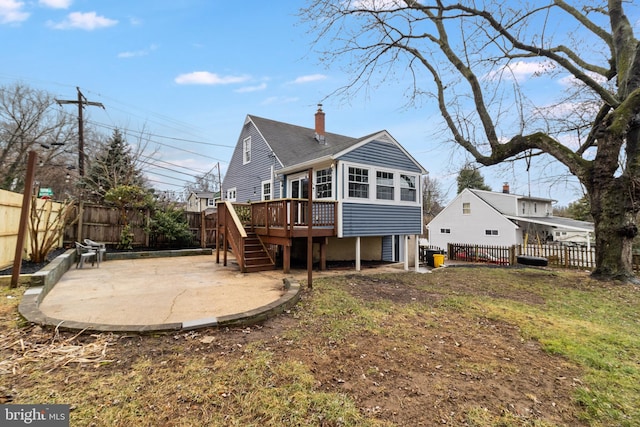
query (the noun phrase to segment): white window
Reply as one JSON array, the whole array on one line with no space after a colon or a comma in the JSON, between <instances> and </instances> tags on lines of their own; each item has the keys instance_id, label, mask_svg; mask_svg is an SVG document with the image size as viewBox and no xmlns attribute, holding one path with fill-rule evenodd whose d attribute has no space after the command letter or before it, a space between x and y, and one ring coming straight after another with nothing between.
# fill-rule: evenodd
<instances>
[{"instance_id":1,"label":"white window","mask_svg":"<svg viewBox=\"0 0 640 427\"><path fill-rule=\"evenodd\" d=\"M495 236L499 235L498 230L492 230L489 229L485 230L485 235L490 236Z\"/></svg>"},{"instance_id":2,"label":"white window","mask_svg":"<svg viewBox=\"0 0 640 427\"><path fill-rule=\"evenodd\" d=\"M378 171L376 173L376 198L382 200L394 200L394 175L392 172Z\"/></svg>"},{"instance_id":3,"label":"white window","mask_svg":"<svg viewBox=\"0 0 640 427\"><path fill-rule=\"evenodd\" d=\"M418 189L420 176L393 169L373 166L365 166L357 164L347 164L342 168L338 169L343 173L345 179L341 181L341 193L352 202L357 202L385 205L400 204L406 206L419 204L420 198Z\"/></svg>"},{"instance_id":4,"label":"white window","mask_svg":"<svg viewBox=\"0 0 640 427\"><path fill-rule=\"evenodd\" d=\"M207 199L207 206L211 206L212 207L216 205L216 203L214 202L216 202L214 198L211 198Z\"/></svg>"},{"instance_id":5,"label":"white window","mask_svg":"<svg viewBox=\"0 0 640 427\"><path fill-rule=\"evenodd\" d=\"M332 171L331 167L326 169L318 170L316 172L316 192L315 197L319 199L328 198L332 198Z\"/></svg>"},{"instance_id":6,"label":"white window","mask_svg":"<svg viewBox=\"0 0 640 427\"><path fill-rule=\"evenodd\" d=\"M272 198L272 184L270 180L268 181L263 181L262 184L262 200L271 200Z\"/></svg>"},{"instance_id":7,"label":"white window","mask_svg":"<svg viewBox=\"0 0 640 427\"><path fill-rule=\"evenodd\" d=\"M355 198L362 198L367 199L369 196L369 170L367 169L355 167L348 167L348 196Z\"/></svg>"},{"instance_id":8,"label":"white window","mask_svg":"<svg viewBox=\"0 0 640 427\"><path fill-rule=\"evenodd\" d=\"M236 201L236 187L229 189L226 192L226 200L231 201Z\"/></svg>"},{"instance_id":9,"label":"white window","mask_svg":"<svg viewBox=\"0 0 640 427\"><path fill-rule=\"evenodd\" d=\"M462 206L463 210L463 214L466 215L472 214L471 213L471 211L470 202L463 202Z\"/></svg>"},{"instance_id":10,"label":"white window","mask_svg":"<svg viewBox=\"0 0 640 427\"><path fill-rule=\"evenodd\" d=\"M441 234L450 234L450 229L448 228L441 228L440 231Z\"/></svg>"},{"instance_id":11,"label":"white window","mask_svg":"<svg viewBox=\"0 0 640 427\"><path fill-rule=\"evenodd\" d=\"M416 187L416 176L410 175L400 174L401 201L411 201L415 203L417 194Z\"/></svg>"},{"instance_id":12,"label":"white window","mask_svg":"<svg viewBox=\"0 0 640 427\"><path fill-rule=\"evenodd\" d=\"M251 162L251 135L243 140L243 164L246 164Z\"/></svg>"}]
</instances>

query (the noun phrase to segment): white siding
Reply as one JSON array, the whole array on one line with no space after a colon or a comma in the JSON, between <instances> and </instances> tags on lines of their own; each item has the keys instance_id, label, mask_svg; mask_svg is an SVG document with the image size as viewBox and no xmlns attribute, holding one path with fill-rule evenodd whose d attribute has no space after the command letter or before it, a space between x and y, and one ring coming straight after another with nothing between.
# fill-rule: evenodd
<instances>
[{"instance_id":1,"label":"white siding","mask_svg":"<svg viewBox=\"0 0 640 427\"><path fill-rule=\"evenodd\" d=\"M512 222L506 218L480 198L468 190L464 190L440 213L428 224L430 245L436 246L446 250L447 243L467 243L483 245L491 245L508 246L518 243L518 227ZM470 214L463 214L463 203L469 203L470 209ZM497 234L487 235L486 230L495 230ZM449 233L441 233L442 229L449 230Z\"/></svg>"}]
</instances>

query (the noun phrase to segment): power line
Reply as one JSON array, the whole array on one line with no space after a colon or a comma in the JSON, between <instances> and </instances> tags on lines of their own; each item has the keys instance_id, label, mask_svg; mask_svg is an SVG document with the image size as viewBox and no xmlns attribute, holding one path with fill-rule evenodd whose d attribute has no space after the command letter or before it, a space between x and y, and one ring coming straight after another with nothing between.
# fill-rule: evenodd
<instances>
[{"instance_id":1,"label":"power line","mask_svg":"<svg viewBox=\"0 0 640 427\"><path fill-rule=\"evenodd\" d=\"M151 179L147 178L147 181L156 183L166 185L178 187L183 188L183 186L178 184L174 184L161 181Z\"/></svg>"},{"instance_id":2,"label":"power line","mask_svg":"<svg viewBox=\"0 0 640 427\"><path fill-rule=\"evenodd\" d=\"M179 147L168 144L155 140L150 139L149 142L155 143L159 145L168 147L176 150L185 152L187 153L196 155L218 161L223 163L227 163L227 161L200 153L189 150ZM116 129L116 127L112 127L98 122L90 122L96 126L106 128L112 130ZM145 134L141 132L137 132L140 136L144 136ZM130 131L126 131L133 133L137 131Z\"/></svg>"},{"instance_id":3,"label":"power line","mask_svg":"<svg viewBox=\"0 0 640 427\"><path fill-rule=\"evenodd\" d=\"M191 167L184 166L166 161L164 160L158 159L151 156L143 155L141 153L140 157L152 160L148 162L145 163L152 164L152 162L158 162L166 164L173 167L178 168L185 169L192 172L196 172L201 174L205 174L204 170L198 170ZM210 173L215 167L215 166L211 169L208 173Z\"/></svg>"},{"instance_id":4,"label":"power line","mask_svg":"<svg viewBox=\"0 0 640 427\"><path fill-rule=\"evenodd\" d=\"M191 181L186 181L183 179L178 178L168 175L163 174L158 172L146 172L155 175L160 176L182 182L186 183Z\"/></svg>"},{"instance_id":5,"label":"power line","mask_svg":"<svg viewBox=\"0 0 640 427\"><path fill-rule=\"evenodd\" d=\"M129 108L151 114L151 115L156 117L162 121L156 123L162 126L178 130L181 132L195 134L190 131L194 128L193 124L188 123L177 120L173 117L141 108L135 106L115 99L97 92L89 92L101 97L117 104L125 106ZM133 116L148 120L148 117L143 117L128 110L121 109L109 105L113 109L125 113L129 116ZM180 127L181 129L167 125L167 123L172 123Z\"/></svg>"},{"instance_id":6,"label":"power line","mask_svg":"<svg viewBox=\"0 0 640 427\"><path fill-rule=\"evenodd\" d=\"M135 133L141 136L150 136L162 138L176 141L193 143L210 146L226 148L235 148L235 146L214 143L201 141L182 138L166 136L162 135L149 133L127 129L127 133ZM119 127L111 125L106 125L98 122L92 121L88 121L88 122L97 126L104 127L110 129L115 129Z\"/></svg>"},{"instance_id":7,"label":"power line","mask_svg":"<svg viewBox=\"0 0 640 427\"><path fill-rule=\"evenodd\" d=\"M180 171L176 170L166 167L142 160L139 160L141 163L149 165L156 168L167 170L174 173L181 174L189 176L193 178L197 178L197 175L195 175Z\"/></svg>"}]
</instances>

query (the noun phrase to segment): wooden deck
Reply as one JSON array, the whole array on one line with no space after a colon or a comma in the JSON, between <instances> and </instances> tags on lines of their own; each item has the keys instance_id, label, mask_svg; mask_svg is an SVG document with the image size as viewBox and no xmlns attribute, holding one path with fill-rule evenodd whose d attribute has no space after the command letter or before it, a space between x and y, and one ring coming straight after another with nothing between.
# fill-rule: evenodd
<instances>
[{"instance_id":1,"label":"wooden deck","mask_svg":"<svg viewBox=\"0 0 640 427\"><path fill-rule=\"evenodd\" d=\"M333 201L312 201L312 207L311 224L308 217L308 199L278 199L247 204L224 202L218 204L218 231L223 238L225 252L228 241L243 271L248 271L243 254L248 232L256 234L268 252L267 245L279 245L283 247L283 268L285 272L289 272L290 266L290 252L293 238L308 237L311 226L311 235L316 243L320 243L321 269L325 264L325 255L326 237L337 236L337 203Z\"/></svg>"}]
</instances>

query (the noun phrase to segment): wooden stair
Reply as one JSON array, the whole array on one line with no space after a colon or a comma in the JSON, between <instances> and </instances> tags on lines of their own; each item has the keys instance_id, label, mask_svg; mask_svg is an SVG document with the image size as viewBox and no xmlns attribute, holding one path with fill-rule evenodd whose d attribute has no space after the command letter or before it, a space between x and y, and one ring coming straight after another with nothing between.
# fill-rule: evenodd
<instances>
[{"instance_id":1,"label":"wooden stair","mask_svg":"<svg viewBox=\"0 0 640 427\"><path fill-rule=\"evenodd\" d=\"M272 260L262 242L256 233L247 231L247 236L244 240L244 265L242 269L245 272L254 272L271 270L275 269L275 262Z\"/></svg>"}]
</instances>

